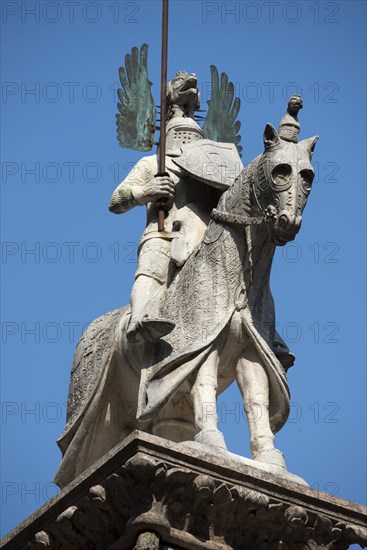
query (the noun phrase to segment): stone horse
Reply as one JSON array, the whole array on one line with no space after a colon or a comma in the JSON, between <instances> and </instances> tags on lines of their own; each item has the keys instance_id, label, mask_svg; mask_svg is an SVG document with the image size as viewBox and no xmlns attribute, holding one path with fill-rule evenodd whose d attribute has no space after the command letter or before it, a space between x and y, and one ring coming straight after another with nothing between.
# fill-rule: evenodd
<instances>
[{"instance_id":1,"label":"stone horse","mask_svg":"<svg viewBox=\"0 0 367 550\"><path fill-rule=\"evenodd\" d=\"M57 485L63 487L137 428L177 442L192 441L225 449L224 437L217 429L216 396L236 380L242 394L249 425L251 450L254 460L284 467L283 455L274 446L274 435L286 422L289 412L289 391L285 371L273 351L275 324L274 304L269 285L271 266L275 248L293 240L300 229L303 211L309 195L314 175L311 160L317 136L297 143L282 140L271 125L267 124L264 134L264 153L252 161L222 197L213 212L203 240L181 269L172 268L161 313L172 318L176 325L174 330L155 344L131 344L126 341L126 332L130 315L129 306L107 313L93 322L83 334L75 352L68 399L67 425L58 442L63 454L63 459L55 478Z\"/></svg>"}]
</instances>

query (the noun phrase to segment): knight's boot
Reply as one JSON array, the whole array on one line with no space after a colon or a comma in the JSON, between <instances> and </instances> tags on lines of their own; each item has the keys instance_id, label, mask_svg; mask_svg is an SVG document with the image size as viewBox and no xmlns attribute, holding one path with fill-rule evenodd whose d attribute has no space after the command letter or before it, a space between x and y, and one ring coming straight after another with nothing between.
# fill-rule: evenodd
<instances>
[{"instance_id":1,"label":"knight's boot","mask_svg":"<svg viewBox=\"0 0 367 550\"><path fill-rule=\"evenodd\" d=\"M134 323L130 323L129 328L126 334L127 340L131 343L157 342L157 340L171 332L176 324L166 319L158 318L153 318L145 316L139 321Z\"/></svg>"},{"instance_id":2,"label":"knight's boot","mask_svg":"<svg viewBox=\"0 0 367 550\"><path fill-rule=\"evenodd\" d=\"M227 450L227 447L224 438L223 433L218 430L213 429L213 430L208 429L208 430L204 429L199 432L195 437L196 442L204 444L209 445L222 449Z\"/></svg>"}]
</instances>

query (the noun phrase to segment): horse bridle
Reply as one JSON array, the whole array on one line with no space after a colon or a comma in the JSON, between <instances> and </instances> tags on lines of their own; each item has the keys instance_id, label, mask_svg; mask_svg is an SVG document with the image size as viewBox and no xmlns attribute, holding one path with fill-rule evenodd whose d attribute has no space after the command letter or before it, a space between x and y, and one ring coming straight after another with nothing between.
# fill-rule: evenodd
<instances>
[{"instance_id":1,"label":"horse bridle","mask_svg":"<svg viewBox=\"0 0 367 550\"><path fill-rule=\"evenodd\" d=\"M250 225L271 224L275 222L277 211L273 205L269 205L263 209L259 203L254 189L255 181L253 171L249 166L248 168L250 184L248 193L253 196L262 215L263 216L243 216L220 211L216 208L213 209L211 215L212 219L221 222L242 225Z\"/></svg>"},{"instance_id":2,"label":"horse bridle","mask_svg":"<svg viewBox=\"0 0 367 550\"><path fill-rule=\"evenodd\" d=\"M227 223L242 225L253 225L265 223L271 223L273 216L269 210L275 208L272 206L268 206L265 210L263 216L254 217L244 216L240 216L233 214L222 212L217 209L212 210L211 216L214 220Z\"/></svg>"}]
</instances>

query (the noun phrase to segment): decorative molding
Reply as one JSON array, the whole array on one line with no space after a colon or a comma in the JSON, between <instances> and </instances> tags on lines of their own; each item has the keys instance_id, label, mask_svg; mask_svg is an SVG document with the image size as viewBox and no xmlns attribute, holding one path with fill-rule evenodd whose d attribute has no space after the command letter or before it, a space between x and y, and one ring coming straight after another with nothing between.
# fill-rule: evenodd
<instances>
[{"instance_id":1,"label":"decorative molding","mask_svg":"<svg viewBox=\"0 0 367 550\"><path fill-rule=\"evenodd\" d=\"M5 550L123 550L173 550L188 549L229 550L233 549L260 550L345 550L356 543L364 547L367 543L367 534L363 526L367 518L364 507L302 486L253 467L246 466L221 455L215 458L201 450L187 448L141 432L135 432L131 436L78 478L4 539L1 547Z\"/></svg>"}]
</instances>

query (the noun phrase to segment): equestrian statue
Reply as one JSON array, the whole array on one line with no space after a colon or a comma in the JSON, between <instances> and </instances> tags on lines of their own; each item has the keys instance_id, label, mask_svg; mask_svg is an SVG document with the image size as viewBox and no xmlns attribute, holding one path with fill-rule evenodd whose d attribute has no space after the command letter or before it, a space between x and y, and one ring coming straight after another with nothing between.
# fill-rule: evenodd
<instances>
[{"instance_id":1,"label":"equestrian statue","mask_svg":"<svg viewBox=\"0 0 367 550\"><path fill-rule=\"evenodd\" d=\"M219 431L216 404L217 396L236 380L241 392L248 421L252 458L257 464L270 465L278 472L287 472L283 455L274 445L274 435L286 422L291 404L286 370L294 364L294 356L275 329L275 309L269 281L275 249L294 239L299 231L314 176L311 160L317 137L299 141L298 111L303 107L300 95L292 96L278 130L268 123L264 131L264 151L246 166L242 165L238 117L240 102L226 73L219 74L216 66L211 66L212 85L206 118L201 110L198 82L195 74L180 70L161 92L159 143L155 142L156 114L147 67L147 44L125 56L125 68L120 68L119 111L116 119L120 146L146 152L158 145L156 153L143 157L112 194L109 209L119 215L143 204L147 208L147 224L139 245L137 271L129 305L105 314L92 322L80 339L74 357L69 391L66 428L58 441L63 457L54 481L62 488L137 428L178 443L191 442L217 453L227 453L224 435Z\"/></svg>"}]
</instances>

